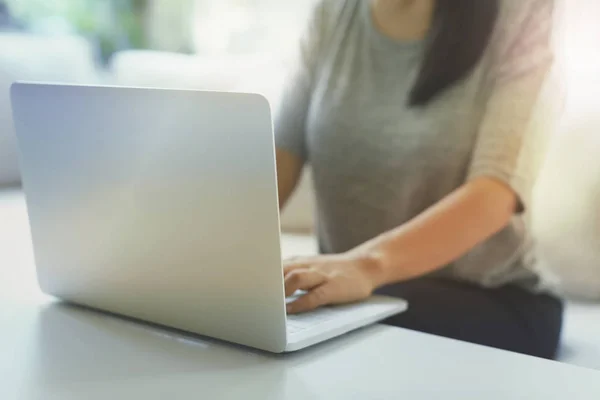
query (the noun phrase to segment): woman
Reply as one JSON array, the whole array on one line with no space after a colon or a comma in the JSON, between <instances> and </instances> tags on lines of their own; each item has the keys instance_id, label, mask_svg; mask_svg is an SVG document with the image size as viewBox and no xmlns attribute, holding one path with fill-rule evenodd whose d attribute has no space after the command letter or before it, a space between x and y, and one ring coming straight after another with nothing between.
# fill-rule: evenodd
<instances>
[{"instance_id":1,"label":"woman","mask_svg":"<svg viewBox=\"0 0 600 400\"><path fill-rule=\"evenodd\" d=\"M286 294L301 290L308 292L287 307L290 313L304 312L325 305L358 301L376 292L404 298L410 302L410 310L389 320L389 324L546 358L555 357L562 321L562 302L541 292L527 253L527 241L522 222L535 176L526 169L531 153L525 133L543 84L552 65L551 38L554 7L553 0L332 0L319 3L301 43L298 65L285 92L275 123L280 205L284 205L295 188L305 162L312 166L317 203L318 233L322 256L289 260L285 266Z\"/></svg>"}]
</instances>

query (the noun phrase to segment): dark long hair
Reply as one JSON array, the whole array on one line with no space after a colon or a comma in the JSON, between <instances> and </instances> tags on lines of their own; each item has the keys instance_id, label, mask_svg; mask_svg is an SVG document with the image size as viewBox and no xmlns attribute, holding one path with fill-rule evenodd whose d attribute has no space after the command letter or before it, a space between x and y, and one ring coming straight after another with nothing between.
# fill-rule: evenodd
<instances>
[{"instance_id":1,"label":"dark long hair","mask_svg":"<svg viewBox=\"0 0 600 400\"><path fill-rule=\"evenodd\" d=\"M480 61L487 47L497 21L499 12L499 0L437 0L432 30L427 45L419 74L409 97L409 106L424 106L440 94L467 76Z\"/></svg>"}]
</instances>

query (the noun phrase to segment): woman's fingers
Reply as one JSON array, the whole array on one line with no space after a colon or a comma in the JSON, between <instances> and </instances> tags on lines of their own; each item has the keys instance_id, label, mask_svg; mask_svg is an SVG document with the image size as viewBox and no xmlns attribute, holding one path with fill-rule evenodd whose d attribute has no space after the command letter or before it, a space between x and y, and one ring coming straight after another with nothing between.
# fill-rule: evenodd
<instances>
[{"instance_id":1,"label":"woman's fingers","mask_svg":"<svg viewBox=\"0 0 600 400\"><path fill-rule=\"evenodd\" d=\"M310 311L319 307L334 304L341 304L365 299L373 292L373 284L365 273L361 259L356 259L347 255L338 256L320 256L288 260L284 265L285 289L286 296L290 296L299 290L308 292L296 300L287 304L287 311L291 314Z\"/></svg>"},{"instance_id":2,"label":"woman's fingers","mask_svg":"<svg viewBox=\"0 0 600 400\"><path fill-rule=\"evenodd\" d=\"M295 301L287 305L287 312L290 314L296 314L311 311L319 307L326 305L330 302L331 288L330 285L324 284L319 286L318 286L306 294L302 296Z\"/></svg>"},{"instance_id":3,"label":"woman's fingers","mask_svg":"<svg viewBox=\"0 0 600 400\"><path fill-rule=\"evenodd\" d=\"M309 291L325 283L327 279L326 275L314 270L306 269L298 269L290 272L285 275L285 292L286 296L291 296L298 290Z\"/></svg>"},{"instance_id":4,"label":"woman's fingers","mask_svg":"<svg viewBox=\"0 0 600 400\"><path fill-rule=\"evenodd\" d=\"M284 261L284 271L284 276L286 276L292 272L298 270L304 269L308 269L312 264L312 260L307 258L295 258Z\"/></svg>"}]
</instances>

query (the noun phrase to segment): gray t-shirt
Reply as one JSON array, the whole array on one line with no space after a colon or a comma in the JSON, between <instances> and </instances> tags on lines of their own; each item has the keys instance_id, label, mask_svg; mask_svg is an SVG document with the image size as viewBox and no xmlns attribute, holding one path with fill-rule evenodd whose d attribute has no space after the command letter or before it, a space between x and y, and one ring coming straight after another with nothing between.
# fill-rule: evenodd
<instances>
[{"instance_id":1,"label":"gray t-shirt","mask_svg":"<svg viewBox=\"0 0 600 400\"><path fill-rule=\"evenodd\" d=\"M424 49L424 42L397 42L382 34L372 21L371 2L359 0L332 0L320 2L302 39L296 69L289 80L275 122L276 146L299 156L312 167L316 197L318 235L323 253L332 253L346 251L380 234L405 223L436 203L469 180L481 176L493 177L507 183L519 194L521 202L527 208L534 178L523 143L542 84L552 63L551 42L553 0L504 0L495 32L482 60L469 76L438 97L423 109L407 107L407 97L415 81ZM442 270L438 274L491 286L514 282L533 288L537 277L525 260L528 242L523 214L517 214L508 227Z\"/></svg>"}]
</instances>

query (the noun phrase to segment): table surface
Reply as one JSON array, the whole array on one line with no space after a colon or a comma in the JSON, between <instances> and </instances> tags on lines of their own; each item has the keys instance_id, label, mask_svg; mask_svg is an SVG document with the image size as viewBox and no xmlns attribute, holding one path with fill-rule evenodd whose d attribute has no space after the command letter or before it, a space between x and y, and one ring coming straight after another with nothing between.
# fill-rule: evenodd
<instances>
[{"instance_id":1,"label":"table surface","mask_svg":"<svg viewBox=\"0 0 600 400\"><path fill-rule=\"evenodd\" d=\"M36 285L26 212L21 193L14 191L0 192L0 361L0 399L143 399L183 398L308 399L394 398L427 399L437 398L454 399L587 399L600 397L600 376L599 372L381 325L366 328L295 354L272 355L57 302L41 293Z\"/></svg>"}]
</instances>

